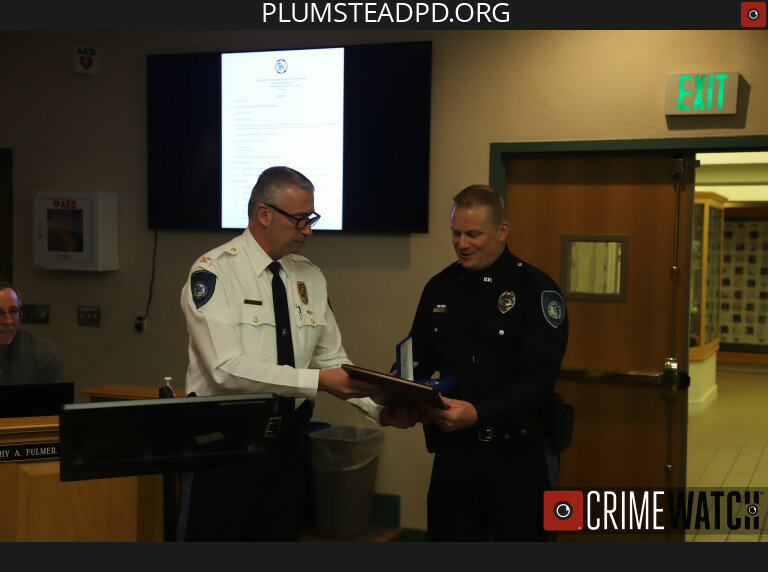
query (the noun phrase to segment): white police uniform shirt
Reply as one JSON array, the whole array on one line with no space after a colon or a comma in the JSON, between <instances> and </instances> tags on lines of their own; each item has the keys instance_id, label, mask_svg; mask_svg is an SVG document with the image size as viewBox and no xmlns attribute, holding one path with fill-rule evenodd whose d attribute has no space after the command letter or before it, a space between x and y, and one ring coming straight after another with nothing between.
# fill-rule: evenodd
<instances>
[{"instance_id":1,"label":"white police uniform shirt","mask_svg":"<svg viewBox=\"0 0 768 572\"><path fill-rule=\"evenodd\" d=\"M277 364L277 356L274 309L272 299L272 274L268 267L272 261L247 228L240 236L208 252L193 264L187 281L181 293L181 303L189 334L189 363L186 379L186 391L202 396L226 394L269 393L296 398L296 408L306 399L315 399L318 388L319 370L351 363L343 347L340 331L328 302L326 281L321 271L302 255L287 255L279 260L282 267L281 275L286 287L296 368ZM360 399L353 398L346 400L378 423L382 407L368 398Z\"/></svg>"}]
</instances>

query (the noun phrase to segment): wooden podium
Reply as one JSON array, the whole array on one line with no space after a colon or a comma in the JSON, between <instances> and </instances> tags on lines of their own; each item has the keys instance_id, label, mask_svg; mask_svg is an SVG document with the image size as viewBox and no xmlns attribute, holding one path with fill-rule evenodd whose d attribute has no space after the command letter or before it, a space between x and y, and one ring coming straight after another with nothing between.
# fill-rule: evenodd
<instances>
[{"instance_id":1,"label":"wooden podium","mask_svg":"<svg viewBox=\"0 0 768 572\"><path fill-rule=\"evenodd\" d=\"M58 445L58 416L0 419L0 454L6 451L11 454L0 459L0 495L0 541L28 541L45 542L70 541L162 541L162 476L154 475L69 482L59 481L59 458L14 460L14 453L18 456L29 452L44 451Z\"/></svg>"},{"instance_id":2,"label":"wooden podium","mask_svg":"<svg viewBox=\"0 0 768 572\"><path fill-rule=\"evenodd\" d=\"M163 475L152 475L60 482L58 454L49 458L24 458L26 451L44 450L58 445L59 435L58 416L0 419L0 541L36 541L45 542L68 541L163 541ZM158 397L157 388L111 385L103 385L82 391L92 401L128 399L149 399Z\"/></svg>"},{"instance_id":3,"label":"wooden podium","mask_svg":"<svg viewBox=\"0 0 768 572\"><path fill-rule=\"evenodd\" d=\"M27 451L45 451L59 446L59 416L0 419L0 542L116 542L162 542L164 538L163 474L62 482L60 477L58 452L52 450L49 458L24 458ZM104 385L82 390L90 402L158 398L157 389L137 386ZM401 529L375 526L346 542L378 542L396 539ZM307 541L329 540L305 531L300 540ZM178 398L186 396L183 390L174 390ZM16 451L21 453L18 459L13 455Z\"/></svg>"},{"instance_id":4,"label":"wooden podium","mask_svg":"<svg viewBox=\"0 0 768 572\"><path fill-rule=\"evenodd\" d=\"M82 391L82 393L88 397L90 402L122 400L151 399L158 398L158 388L139 386L113 385L100 385ZM187 393L182 389L174 389L174 394L178 397L185 397Z\"/></svg>"}]
</instances>

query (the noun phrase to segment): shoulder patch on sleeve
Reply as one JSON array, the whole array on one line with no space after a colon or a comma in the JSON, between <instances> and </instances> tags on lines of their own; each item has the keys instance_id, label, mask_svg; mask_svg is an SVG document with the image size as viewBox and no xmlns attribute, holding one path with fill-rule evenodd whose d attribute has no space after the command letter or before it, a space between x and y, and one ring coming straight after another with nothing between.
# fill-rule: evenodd
<instances>
[{"instance_id":1,"label":"shoulder patch on sleeve","mask_svg":"<svg viewBox=\"0 0 768 572\"><path fill-rule=\"evenodd\" d=\"M190 285L192 297L195 304L198 309L210 300L214 292L216 283L216 275L208 271L200 270L192 273L190 280Z\"/></svg>"},{"instance_id":2,"label":"shoulder patch on sleeve","mask_svg":"<svg viewBox=\"0 0 768 572\"><path fill-rule=\"evenodd\" d=\"M565 305L563 297L557 292L553 290L544 290L541 295L541 307L545 318L550 325L554 328L558 328L562 322L565 316Z\"/></svg>"}]
</instances>

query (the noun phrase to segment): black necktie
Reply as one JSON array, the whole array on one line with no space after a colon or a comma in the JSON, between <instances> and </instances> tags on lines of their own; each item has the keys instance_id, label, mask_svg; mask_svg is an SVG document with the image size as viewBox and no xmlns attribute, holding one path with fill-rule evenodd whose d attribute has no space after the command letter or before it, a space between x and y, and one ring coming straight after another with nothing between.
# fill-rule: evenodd
<instances>
[{"instance_id":1,"label":"black necktie","mask_svg":"<svg viewBox=\"0 0 768 572\"><path fill-rule=\"evenodd\" d=\"M277 361L278 365L286 365L295 366L287 297L285 287L279 273L281 266L279 262L275 261L268 266L273 275L272 283L273 301L275 317L277 352Z\"/></svg>"}]
</instances>

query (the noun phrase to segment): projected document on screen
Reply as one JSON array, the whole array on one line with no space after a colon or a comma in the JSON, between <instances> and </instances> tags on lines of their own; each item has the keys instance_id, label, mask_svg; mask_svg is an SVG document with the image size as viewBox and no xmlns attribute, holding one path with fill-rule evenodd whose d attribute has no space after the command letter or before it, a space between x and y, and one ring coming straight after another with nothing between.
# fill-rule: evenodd
<instances>
[{"instance_id":1,"label":"projected document on screen","mask_svg":"<svg viewBox=\"0 0 768 572\"><path fill-rule=\"evenodd\" d=\"M314 229L340 230L342 226L344 48L237 53L226 53L221 55L222 98L222 228L243 228L247 226L247 205L251 190L261 172L270 166L283 165L294 168L308 177L315 186L315 210L323 216Z\"/></svg>"}]
</instances>

